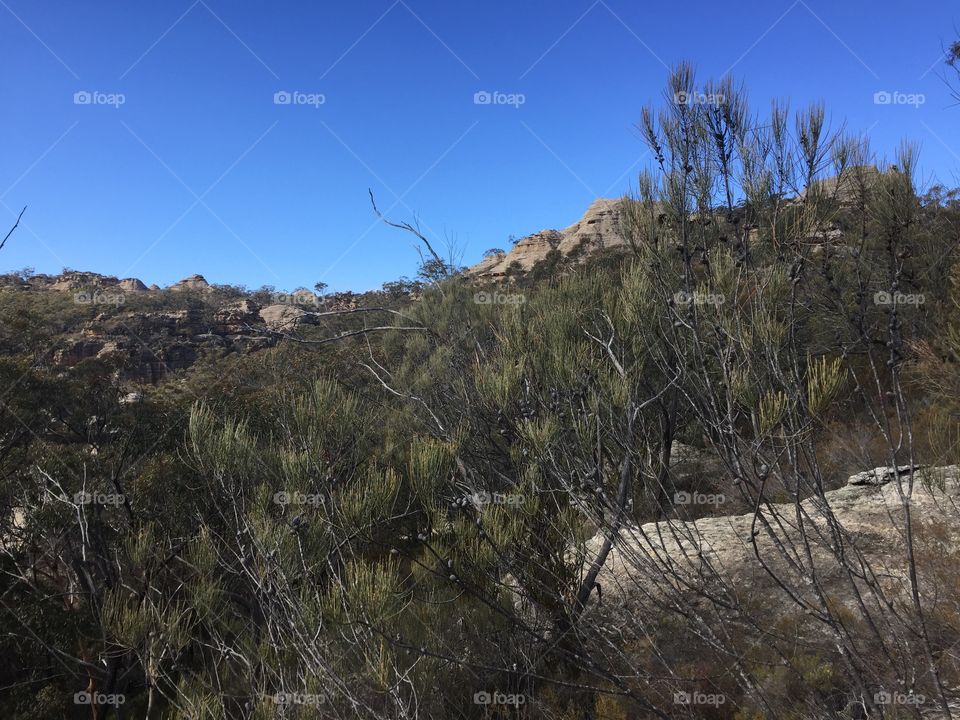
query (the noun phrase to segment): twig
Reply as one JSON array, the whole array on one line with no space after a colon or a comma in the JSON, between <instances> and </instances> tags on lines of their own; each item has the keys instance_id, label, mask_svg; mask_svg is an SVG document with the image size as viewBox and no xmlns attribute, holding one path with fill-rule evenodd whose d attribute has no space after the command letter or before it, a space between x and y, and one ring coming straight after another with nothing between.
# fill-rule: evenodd
<instances>
[{"instance_id":1,"label":"twig","mask_svg":"<svg viewBox=\"0 0 960 720\"><path fill-rule=\"evenodd\" d=\"M11 235L16 230L25 211L28 206L24 206L17 218L16 222L3 239L0 243L0 249L2 249Z\"/></svg>"}]
</instances>

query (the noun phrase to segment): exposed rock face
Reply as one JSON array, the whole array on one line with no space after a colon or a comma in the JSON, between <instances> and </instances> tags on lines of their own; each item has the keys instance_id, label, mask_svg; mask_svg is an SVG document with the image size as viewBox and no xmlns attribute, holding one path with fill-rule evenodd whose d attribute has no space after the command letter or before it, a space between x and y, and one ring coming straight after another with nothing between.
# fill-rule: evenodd
<instances>
[{"instance_id":1,"label":"exposed rock face","mask_svg":"<svg viewBox=\"0 0 960 720\"><path fill-rule=\"evenodd\" d=\"M211 350L250 353L277 345L279 337L263 331L290 332L309 319L308 313L299 306L278 303L262 308L250 298L224 306L214 313L212 323L197 310L187 309L164 312L126 312L110 316L102 314L88 321L78 330L65 338L63 346L53 354L55 363L69 368L91 358L120 361L122 368L122 379L129 382L157 384L171 373L191 367L204 352Z\"/></svg>"},{"instance_id":2,"label":"exposed rock face","mask_svg":"<svg viewBox=\"0 0 960 720\"><path fill-rule=\"evenodd\" d=\"M488 279L495 279L505 276L509 267L516 262L523 271L528 271L545 259L551 250L558 250L564 257L576 251L590 252L609 247L621 246L625 244L620 225L622 199L597 199L590 206L582 218L564 230L545 230L523 238L508 253L492 255L466 271L467 276Z\"/></svg>"},{"instance_id":3,"label":"exposed rock face","mask_svg":"<svg viewBox=\"0 0 960 720\"><path fill-rule=\"evenodd\" d=\"M280 304L265 307L259 311L260 316L263 322L269 329L280 332L287 332L293 330L297 325L303 321L306 311L299 307L291 305Z\"/></svg>"},{"instance_id":4,"label":"exposed rock face","mask_svg":"<svg viewBox=\"0 0 960 720\"><path fill-rule=\"evenodd\" d=\"M855 166L847 168L841 177L831 177L816 181L810 187L825 196L832 198L841 204L848 204L854 202L859 195L861 187L868 187L876 183L882 173L878 168L871 166ZM801 200L807 195L807 191L803 191L797 200Z\"/></svg>"},{"instance_id":5,"label":"exposed rock face","mask_svg":"<svg viewBox=\"0 0 960 720\"><path fill-rule=\"evenodd\" d=\"M58 331L58 343L52 354L53 362L65 369L93 359L117 364L121 379L127 382L157 384L171 373L191 367L205 352L230 353L250 353L272 347L283 340L279 333L294 332L299 325L315 322L315 313L356 309L362 305L365 296L348 291L324 296L302 288L288 293L274 293L272 302L264 307L250 296L238 298L235 291L211 287L202 275L193 275L163 290L155 285L148 288L137 278L119 279L94 273L69 270L57 276L20 273L0 274L0 292L51 292L82 296L90 311L74 317ZM203 293L203 299L192 297L188 293Z\"/></svg>"},{"instance_id":6,"label":"exposed rock face","mask_svg":"<svg viewBox=\"0 0 960 720\"><path fill-rule=\"evenodd\" d=\"M68 344L64 347L53 352L53 359L55 363L71 367L85 359L98 356L104 346L104 342L100 340L79 340Z\"/></svg>"},{"instance_id":7,"label":"exposed rock face","mask_svg":"<svg viewBox=\"0 0 960 720\"><path fill-rule=\"evenodd\" d=\"M38 276L32 279L31 285L35 282L45 285L52 290L66 292L86 288L114 288L118 286L119 282L117 278L109 276L103 276L95 273L72 271L66 271L59 276L52 278L45 276Z\"/></svg>"},{"instance_id":8,"label":"exposed rock face","mask_svg":"<svg viewBox=\"0 0 960 720\"><path fill-rule=\"evenodd\" d=\"M0 286L13 285L24 289L39 290L51 290L59 292L70 292L80 290L109 290L115 293L139 293L149 291L143 282L136 278L126 278L119 281L116 277L101 275L97 273L70 270L66 270L59 275L54 276L42 274L19 277L14 274L0 275Z\"/></svg>"},{"instance_id":9,"label":"exposed rock face","mask_svg":"<svg viewBox=\"0 0 960 720\"><path fill-rule=\"evenodd\" d=\"M850 476L847 481L847 485L855 486L870 485L883 485L892 481L903 475L907 475L912 471L918 471L922 467L918 465L904 465L896 468L890 467L879 467Z\"/></svg>"},{"instance_id":10,"label":"exposed rock face","mask_svg":"<svg viewBox=\"0 0 960 720\"><path fill-rule=\"evenodd\" d=\"M518 241L509 252L490 255L465 271L466 276L481 280L494 280L504 278L511 265L522 273L528 272L538 263L545 260L550 250L557 250L565 257L582 252L584 256L605 248L620 247L626 244L622 228L623 199L597 199L591 204L582 218L564 230L544 230L525 237ZM875 184L883 172L872 166L847 167L841 178L831 177L815 181L814 185L818 194L842 205L849 205L857 201L861 191ZM841 241L844 233L837 227L830 227L813 234L807 239L810 243L829 245ZM798 196L785 200L792 205L803 203L809 191L803 190ZM756 237L756 230L751 230L751 240Z\"/></svg>"},{"instance_id":11,"label":"exposed rock face","mask_svg":"<svg viewBox=\"0 0 960 720\"><path fill-rule=\"evenodd\" d=\"M137 278L129 278L119 281L118 286L123 292L134 293L147 292L148 290L145 284Z\"/></svg>"},{"instance_id":12,"label":"exposed rock face","mask_svg":"<svg viewBox=\"0 0 960 720\"><path fill-rule=\"evenodd\" d=\"M220 309L213 317L216 324L216 331L221 334L242 334L248 331L248 326L260 324L262 320L260 316L260 308L257 303L249 299L245 299Z\"/></svg>"},{"instance_id":13,"label":"exposed rock face","mask_svg":"<svg viewBox=\"0 0 960 720\"><path fill-rule=\"evenodd\" d=\"M655 589L656 582L644 579L657 577L665 562L695 586L703 581L704 563L708 563L734 586L750 586L754 592L778 592L757 559L756 554L795 588L809 587L808 579L782 557L777 546L800 541L794 504L774 506L784 524L773 523L772 535L750 514L701 518L695 521L674 520L623 527L599 577L605 594L621 595L625 603ZM884 589L894 596L909 591L903 534L903 507L898 484L907 487L910 466L898 468L879 468L852 476L845 487L825 493L826 501L849 546L857 548L870 562L884 568ZM912 518L928 527L935 527L945 553L960 549L960 469L956 466L913 470ZM836 598L852 607L856 602L847 578L829 547L835 536L828 527L828 514L821 500L809 498L801 504L808 517L804 524L819 579ZM605 539L600 533L587 543L587 558L595 557ZM764 509L763 516L772 521L772 511Z\"/></svg>"},{"instance_id":14,"label":"exposed rock face","mask_svg":"<svg viewBox=\"0 0 960 720\"><path fill-rule=\"evenodd\" d=\"M209 284L202 275L195 274L176 283L168 288L172 291L204 291L209 289Z\"/></svg>"}]
</instances>

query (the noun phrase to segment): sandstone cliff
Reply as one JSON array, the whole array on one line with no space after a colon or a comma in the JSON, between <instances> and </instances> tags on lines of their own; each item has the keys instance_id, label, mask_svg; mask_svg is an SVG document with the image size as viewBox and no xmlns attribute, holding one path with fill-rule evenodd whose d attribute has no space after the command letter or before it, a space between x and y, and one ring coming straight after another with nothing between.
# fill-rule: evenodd
<instances>
[{"instance_id":1,"label":"sandstone cliff","mask_svg":"<svg viewBox=\"0 0 960 720\"><path fill-rule=\"evenodd\" d=\"M586 254L605 248L625 245L620 226L622 199L597 199L591 204L582 218L564 230L544 230L521 239L506 253L493 255L466 270L465 274L469 277L479 279L496 279L504 277L512 265L525 272L530 270L539 262L543 261L551 250L557 250L564 256L582 252Z\"/></svg>"}]
</instances>

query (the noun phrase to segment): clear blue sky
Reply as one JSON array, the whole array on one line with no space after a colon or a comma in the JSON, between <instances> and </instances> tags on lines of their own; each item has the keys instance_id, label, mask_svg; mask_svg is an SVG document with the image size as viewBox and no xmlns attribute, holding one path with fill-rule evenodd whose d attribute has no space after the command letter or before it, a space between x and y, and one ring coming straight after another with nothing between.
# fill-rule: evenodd
<instances>
[{"instance_id":1,"label":"clear blue sky","mask_svg":"<svg viewBox=\"0 0 960 720\"><path fill-rule=\"evenodd\" d=\"M294 0L0 0L0 43L4 50L0 216L5 231L22 205L30 205L22 227L0 254L0 270L33 267L54 274L65 266L168 284L196 272L213 282L291 288L324 280L334 289L367 289L416 270L417 258L406 236L375 223L366 193L369 186L396 220L419 216L428 235L456 242L466 263L476 262L487 247L508 246L508 237L573 223L596 196L618 196L633 187L645 150L634 127L642 104L659 99L668 66L684 58L695 62L702 80L729 70L746 84L756 107L765 109L773 97L789 97L794 107L823 99L833 123L869 131L877 148L890 153L904 136L922 143L922 180L960 185L960 115L942 81L942 47L960 24L960 6L947 0L830 0L658 3L618 0L373 0L351 3ZM875 91L925 94L922 107L874 105ZM524 94L521 106L474 104L477 91ZM274 104L277 91L321 94L324 104ZM76 92L100 93L92 104L74 104ZM120 92L123 105L101 104Z\"/></svg>"}]
</instances>

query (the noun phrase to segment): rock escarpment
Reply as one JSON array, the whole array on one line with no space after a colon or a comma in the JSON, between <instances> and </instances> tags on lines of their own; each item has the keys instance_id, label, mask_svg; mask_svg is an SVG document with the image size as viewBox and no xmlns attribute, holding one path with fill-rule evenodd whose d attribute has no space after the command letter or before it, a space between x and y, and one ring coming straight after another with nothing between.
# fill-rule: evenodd
<instances>
[{"instance_id":1,"label":"rock escarpment","mask_svg":"<svg viewBox=\"0 0 960 720\"><path fill-rule=\"evenodd\" d=\"M580 220L563 230L545 230L520 239L508 253L491 255L464 272L468 277L485 280L499 279L505 276L511 266L523 272L529 271L538 263L543 261L553 249L565 257L573 254L594 252L604 248L621 246L625 244L621 229L621 215L622 199L596 199Z\"/></svg>"},{"instance_id":2,"label":"rock escarpment","mask_svg":"<svg viewBox=\"0 0 960 720\"><path fill-rule=\"evenodd\" d=\"M120 378L127 383L156 384L171 374L191 367L206 353L248 353L272 347L282 340L278 333L289 333L304 323L313 322L312 312L356 306L359 297L345 292L324 299L305 289L289 293L245 293L241 289L211 286L201 274L188 277L165 289L149 288L137 278L120 279L89 272L67 270L58 276L22 274L0 275L0 293L12 293L38 307L52 319L51 328L56 338L49 356L54 364L67 369L92 358L117 363Z\"/></svg>"},{"instance_id":3,"label":"rock escarpment","mask_svg":"<svg viewBox=\"0 0 960 720\"><path fill-rule=\"evenodd\" d=\"M507 252L491 254L465 271L466 276L479 281L494 281L506 278L512 273L525 274L545 260L551 251L558 251L563 258L583 258L606 249L625 247L624 213L629 199L597 198L588 208L581 219L563 230L543 230L522 238ZM801 206L814 192L817 197L842 207L856 204L860 195L878 182L882 175L881 171L871 166L848 167L842 177L828 177L817 180L808 188L783 199L783 206ZM836 224L813 231L807 241L817 247L841 241L844 233ZM756 228L750 227L747 242L753 242L756 237Z\"/></svg>"}]
</instances>

